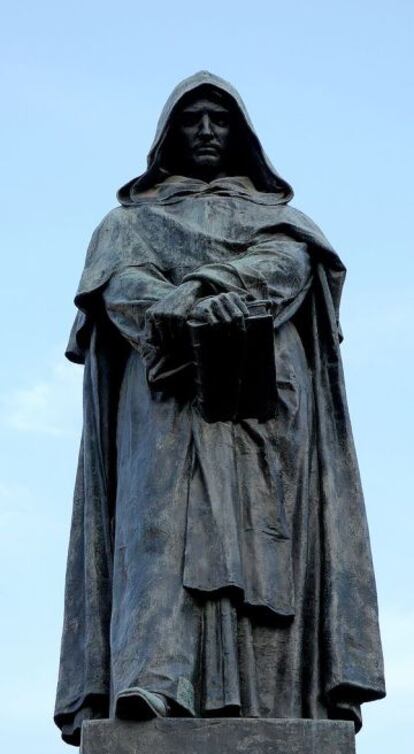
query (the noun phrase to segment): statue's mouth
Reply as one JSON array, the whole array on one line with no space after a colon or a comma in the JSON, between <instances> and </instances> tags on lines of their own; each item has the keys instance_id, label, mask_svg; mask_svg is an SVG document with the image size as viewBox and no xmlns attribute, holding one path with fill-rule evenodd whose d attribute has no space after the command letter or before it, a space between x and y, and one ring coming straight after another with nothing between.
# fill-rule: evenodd
<instances>
[{"instance_id":1,"label":"statue's mouth","mask_svg":"<svg viewBox=\"0 0 414 754\"><path fill-rule=\"evenodd\" d=\"M197 145L196 150L195 150L197 154L209 154L216 155L220 152L217 146L210 144L202 144L198 146Z\"/></svg>"}]
</instances>

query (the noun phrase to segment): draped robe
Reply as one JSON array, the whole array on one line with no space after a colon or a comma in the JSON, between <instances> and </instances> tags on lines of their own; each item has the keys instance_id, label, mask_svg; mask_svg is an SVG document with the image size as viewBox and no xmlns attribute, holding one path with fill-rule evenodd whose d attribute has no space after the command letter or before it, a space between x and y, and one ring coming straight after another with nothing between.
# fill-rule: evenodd
<instances>
[{"instance_id":1,"label":"draped robe","mask_svg":"<svg viewBox=\"0 0 414 754\"><path fill-rule=\"evenodd\" d=\"M248 177L227 177L209 183L173 175L109 213L93 235L76 301L79 311L67 352L70 359L84 363L84 429L79 459L67 572L64 627L55 719L66 742L78 744L82 719L124 715L124 701L140 688L166 695L174 714L328 718L352 719L361 726L360 704L385 695L375 587L365 511L347 407L339 347L338 312L345 267L318 228L303 214L281 202L276 192L258 190ZM272 302L278 406L273 418L208 423L201 417L195 400L193 366L178 342L166 347L148 332L148 310L184 281L199 280L205 296L228 290Z\"/></svg>"}]
</instances>

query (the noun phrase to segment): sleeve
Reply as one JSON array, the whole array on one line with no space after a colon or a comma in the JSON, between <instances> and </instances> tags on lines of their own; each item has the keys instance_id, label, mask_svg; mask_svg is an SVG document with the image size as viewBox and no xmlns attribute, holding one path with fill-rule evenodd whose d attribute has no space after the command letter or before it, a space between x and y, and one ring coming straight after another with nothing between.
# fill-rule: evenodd
<instances>
[{"instance_id":1,"label":"sleeve","mask_svg":"<svg viewBox=\"0 0 414 754\"><path fill-rule=\"evenodd\" d=\"M117 329L133 348L139 352L145 364L148 382L154 387L163 387L165 381L174 378L190 366L190 360L184 344L177 338L166 347L165 342L156 336L153 328L147 328L146 313L151 306L178 288L168 280L163 272L153 264L130 266L113 275L103 292L103 297L107 315Z\"/></svg>"},{"instance_id":2,"label":"sleeve","mask_svg":"<svg viewBox=\"0 0 414 754\"><path fill-rule=\"evenodd\" d=\"M145 315L147 310L151 305L165 297L176 288L164 275L162 271L153 264L130 266L113 275L103 292L103 297L106 311L110 319L124 338L129 342L132 347L140 351L145 350L146 335L145 328Z\"/></svg>"},{"instance_id":3,"label":"sleeve","mask_svg":"<svg viewBox=\"0 0 414 754\"><path fill-rule=\"evenodd\" d=\"M310 286L312 278L312 269L306 243L296 242L290 239L282 240L266 239L249 248L246 253L234 258L229 262L219 262L205 265L186 276L183 280L197 280L204 283L212 294L224 291L232 291L242 294L251 294L257 299L265 299L270 300L276 326L286 320L304 297Z\"/></svg>"}]
</instances>

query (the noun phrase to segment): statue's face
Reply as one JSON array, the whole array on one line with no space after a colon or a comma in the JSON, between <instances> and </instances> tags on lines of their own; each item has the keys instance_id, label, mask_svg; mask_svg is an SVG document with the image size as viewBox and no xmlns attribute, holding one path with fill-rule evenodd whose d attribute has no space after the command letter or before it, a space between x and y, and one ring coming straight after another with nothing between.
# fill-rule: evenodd
<instances>
[{"instance_id":1,"label":"statue's face","mask_svg":"<svg viewBox=\"0 0 414 754\"><path fill-rule=\"evenodd\" d=\"M211 96L197 96L187 102L177 115L176 126L183 166L186 175L200 178L208 181L226 174L226 167L228 162L230 135L231 137L231 114L228 108Z\"/></svg>"}]
</instances>

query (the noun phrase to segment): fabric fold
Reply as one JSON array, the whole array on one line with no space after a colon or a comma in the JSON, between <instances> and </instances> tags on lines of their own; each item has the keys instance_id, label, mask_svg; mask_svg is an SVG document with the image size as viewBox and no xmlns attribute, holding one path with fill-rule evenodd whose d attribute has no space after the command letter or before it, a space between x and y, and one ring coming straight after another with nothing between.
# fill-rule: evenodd
<instances>
[{"instance_id":1,"label":"fabric fold","mask_svg":"<svg viewBox=\"0 0 414 754\"><path fill-rule=\"evenodd\" d=\"M183 583L186 588L205 594L236 592L233 598L248 607L256 607L269 616L294 617L294 598L291 538L284 506L283 486L277 456L268 450L276 441L273 422L260 423L254 420L239 423L221 422L207 425L195 410L192 417L193 459L191 477L189 483Z\"/></svg>"}]
</instances>

